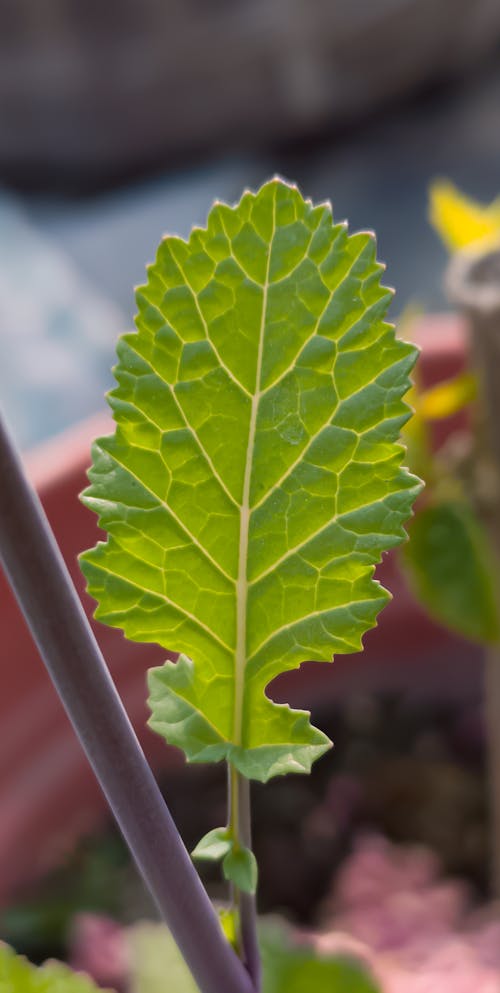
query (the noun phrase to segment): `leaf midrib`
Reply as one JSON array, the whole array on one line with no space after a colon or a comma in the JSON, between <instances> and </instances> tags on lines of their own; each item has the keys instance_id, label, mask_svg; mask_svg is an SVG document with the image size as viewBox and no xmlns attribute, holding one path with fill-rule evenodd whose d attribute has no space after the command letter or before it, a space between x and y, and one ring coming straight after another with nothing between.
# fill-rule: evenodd
<instances>
[{"instance_id":1,"label":"leaf midrib","mask_svg":"<svg viewBox=\"0 0 500 993\"><path fill-rule=\"evenodd\" d=\"M276 227L276 192L274 190L272 231L269 240L265 279L263 285L262 309L257 358L255 385L255 391L252 397L240 517L240 530L238 576L236 587L236 643L233 730L233 741L235 745L242 745L244 682L247 646L247 613L248 583L247 574L250 514L250 492L258 410L261 393L261 384L264 340L267 312L267 304L272 250Z\"/></svg>"}]
</instances>

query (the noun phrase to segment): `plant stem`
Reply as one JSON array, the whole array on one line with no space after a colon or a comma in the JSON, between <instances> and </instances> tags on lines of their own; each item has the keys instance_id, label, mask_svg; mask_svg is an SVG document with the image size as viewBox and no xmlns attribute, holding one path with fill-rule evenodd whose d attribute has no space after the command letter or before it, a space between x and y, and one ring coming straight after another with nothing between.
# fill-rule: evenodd
<instances>
[{"instance_id":1,"label":"plant stem","mask_svg":"<svg viewBox=\"0 0 500 993\"><path fill-rule=\"evenodd\" d=\"M260 991L261 968L257 934L256 896L239 890L233 882L232 887L232 897L238 923L238 941L240 955L252 980L255 990ZM230 764L229 769L229 820L232 833L237 847L252 849L251 824L250 782Z\"/></svg>"},{"instance_id":2,"label":"plant stem","mask_svg":"<svg viewBox=\"0 0 500 993\"><path fill-rule=\"evenodd\" d=\"M178 945L202 993L254 993L250 977L222 933L217 917L185 848L153 776L108 671L38 498L26 480L19 458L0 418L0 558L42 657L138 867Z\"/></svg>"},{"instance_id":3,"label":"plant stem","mask_svg":"<svg viewBox=\"0 0 500 993\"><path fill-rule=\"evenodd\" d=\"M500 395L500 249L489 249L483 252L460 252L450 264L447 276L448 289L452 300L459 304L469 321L471 354L480 384L475 436L476 456L481 459L485 449L495 465L497 481L500 481L500 434L498 426ZM484 682L484 708L491 818L491 854L492 888L496 897L500 897L500 647L495 645L486 647ZM483 511L483 522L488 532L499 573L500 571L500 509L496 492L490 506ZM497 606L500 615L500 577L497 581Z\"/></svg>"},{"instance_id":4,"label":"plant stem","mask_svg":"<svg viewBox=\"0 0 500 993\"><path fill-rule=\"evenodd\" d=\"M492 891L497 898L500 894L500 652L497 646L488 646L486 650L484 683L485 691L485 698L484 706L486 729L486 737L488 744L487 764L489 793L492 827L491 835Z\"/></svg>"}]
</instances>

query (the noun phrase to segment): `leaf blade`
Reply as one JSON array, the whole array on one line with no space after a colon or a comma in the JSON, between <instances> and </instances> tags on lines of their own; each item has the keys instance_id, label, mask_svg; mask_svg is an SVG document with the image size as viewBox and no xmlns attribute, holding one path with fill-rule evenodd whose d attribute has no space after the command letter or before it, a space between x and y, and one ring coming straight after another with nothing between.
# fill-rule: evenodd
<instances>
[{"instance_id":1,"label":"leaf blade","mask_svg":"<svg viewBox=\"0 0 500 993\"><path fill-rule=\"evenodd\" d=\"M229 853L232 847L232 842L228 828L217 828L210 831L200 840L191 854L192 858L211 861L218 861Z\"/></svg>"},{"instance_id":2,"label":"leaf blade","mask_svg":"<svg viewBox=\"0 0 500 993\"><path fill-rule=\"evenodd\" d=\"M149 673L151 726L184 750L191 762L226 757L245 775L263 780L285 771L308 771L312 762L331 745L326 736L309 724L308 713L273 704L265 695L266 686L279 673L309 659L331 661L333 652L356 652L388 596L371 576L383 551L405 539L404 524L420 484L401 467L403 449L396 439L409 414L403 398L417 350L397 340L383 319L392 293L379 285L381 272L371 234L349 235L345 224L334 224L329 207L304 201L297 189L275 179L255 194L246 193L235 209L216 203L204 229L196 229L188 242L166 238L138 296L137 333L122 338L112 402L117 427L115 436L97 443L85 502L98 513L109 539L81 557L90 592L99 602L97 618L124 629L127 638L156 642L182 654L180 660Z\"/></svg>"},{"instance_id":3,"label":"leaf blade","mask_svg":"<svg viewBox=\"0 0 500 993\"><path fill-rule=\"evenodd\" d=\"M258 878L258 871L257 862L255 856L251 850L247 848L240 848L237 850L233 847L225 856L222 862L223 873L226 880L232 881L239 890L251 894L256 893Z\"/></svg>"}]
</instances>

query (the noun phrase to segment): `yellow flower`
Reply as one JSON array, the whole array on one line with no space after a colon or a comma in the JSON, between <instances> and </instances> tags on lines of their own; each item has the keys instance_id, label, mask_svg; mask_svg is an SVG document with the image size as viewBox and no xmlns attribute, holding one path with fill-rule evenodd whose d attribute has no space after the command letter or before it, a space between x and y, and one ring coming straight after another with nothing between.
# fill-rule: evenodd
<instances>
[{"instance_id":1,"label":"yellow flower","mask_svg":"<svg viewBox=\"0 0 500 993\"><path fill-rule=\"evenodd\" d=\"M430 222L450 252L455 252L473 245L486 247L500 243L500 196L487 206L483 205L465 196L449 180L436 180L431 184L429 192L429 218Z\"/></svg>"}]
</instances>

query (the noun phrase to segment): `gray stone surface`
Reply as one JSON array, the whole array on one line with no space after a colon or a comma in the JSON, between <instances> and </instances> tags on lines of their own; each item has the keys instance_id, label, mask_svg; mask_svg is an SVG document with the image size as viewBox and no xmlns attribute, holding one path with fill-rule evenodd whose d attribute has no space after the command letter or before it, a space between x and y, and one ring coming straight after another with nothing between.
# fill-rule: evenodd
<instances>
[{"instance_id":1,"label":"gray stone surface","mask_svg":"<svg viewBox=\"0 0 500 993\"><path fill-rule=\"evenodd\" d=\"M311 128L350 122L393 99L407 95L432 81L456 77L486 56L500 38L500 6L497 0L276 0L94 0L53 0L50 4L26 0L3 0L1 7L0 58L0 167L15 172L39 169L48 182L64 176L69 182L116 175L198 149L248 147L253 142L308 133Z\"/></svg>"}]
</instances>

